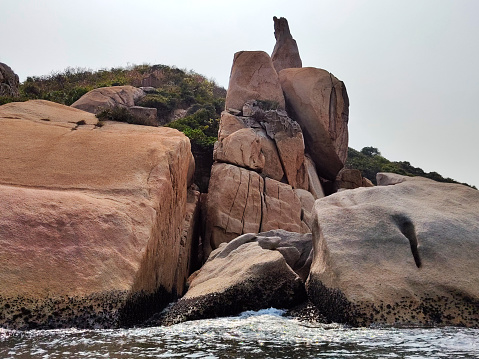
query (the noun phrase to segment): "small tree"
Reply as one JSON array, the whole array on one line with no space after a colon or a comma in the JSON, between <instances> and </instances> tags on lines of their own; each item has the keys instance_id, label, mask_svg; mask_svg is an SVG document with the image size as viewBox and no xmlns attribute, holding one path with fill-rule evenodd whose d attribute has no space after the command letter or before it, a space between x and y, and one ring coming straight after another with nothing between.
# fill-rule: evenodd
<instances>
[{"instance_id":1,"label":"small tree","mask_svg":"<svg viewBox=\"0 0 479 359\"><path fill-rule=\"evenodd\" d=\"M377 148L373 147L364 147L361 151L361 153L367 156L371 157L379 155L381 155L381 154Z\"/></svg>"}]
</instances>

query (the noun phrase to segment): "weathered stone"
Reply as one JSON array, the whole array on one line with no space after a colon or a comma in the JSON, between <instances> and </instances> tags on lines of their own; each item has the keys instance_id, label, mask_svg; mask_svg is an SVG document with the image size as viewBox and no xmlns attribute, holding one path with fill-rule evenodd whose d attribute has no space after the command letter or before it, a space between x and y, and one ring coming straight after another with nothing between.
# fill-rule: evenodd
<instances>
[{"instance_id":1,"label":"weathered stone","mask_svg":"<svg viewBox=\"0 0 479 359\"><path fill-rule=\"evenodd\" d=\"M363 177L362 180L362 187L374 187L374 183L373 185L372 181L365 177Z\"/></svg>"},{"instance_id":2,"label":"weathered stone","mask_svg":"<svg viewBox=\"0 0 479 359\"><path fill-rule=\"evenodd\" d=\"M357 188L362 187L362 176L360 171L355 169L349 169L343 168L338 174L334 184L336 191L340 189L353 189Z\"/></svg>"},{"instance_id":3,"label":"weathered stone","mask_svg":"<svg viewBox=\"0 0 479 359\"><path fill-rule=\"evenodd\" d=\"M235 53L234 57L233 64L230 76L228 91L226 96L225 105L226 110L233 109L241 111L245 103L249 100L264 100L277 103L278 109L285 109L285 103L282 89L278 79L278 75L268 54L262 51L243 51Z\"/></svg>"},{"instance_id":4,"label":"weathered stone","mask_svg":"<svg viewBox=\"0 0 479 359\"><path fill-rule=\"evenodd\" d=\"M259 233L262 214L262 202L264 187L264 180L258 173L226 163L215 163L212 168L208 192L207 211L207 218L205 240L212 249L216 249L223 242L228 242L234 238L244 233Z\"/></svg>"},{"instance_id":5,"label":"weathered stone","mask_svg":"<svg viewBox=\"0 0 479 359\"><path fill-rule=\"evenodd\" d=\"M257 235L258 242L261 238L268 237L279 237L281 240L275 249L282 253L288 264L304 282L309 274L309 273L313 255L312 233L301 234L294 232L289 232L282 229L277 229L264 232L262 232ZM295 262L290 255L294 250L300 255Z\"/></svg>"},{"instance_id":6,"label":"weathered stone","mask_svg":"<svg viewBox=\"0 0 479 359\"><path fill-rule=\"evenodd\" d=\"M154 124L158 124L157 119L157 109L155 108L150 108L138 106L131 106L133 107L129 107L129 110L132 115L140 119L144 123Z\"/></svg>"},{"instance_id":7,"label":"weathered stone","mask_svg":"<svg viewBox=\"0 0 479 359\"><path fill-rule=\"evenodd\" d=\"M144 90L131 86L114 86L108 87L98 88L88 92L70 106L88 112L97 114L103 109L117 107L130 107L135 106L135 102L145 96Z\"/></svg>"},{"instance_id":8,"label":"weathered stone","mask_svg":"<svg viewBox=\"0 0 479 359\"><path fill-rule=\"evenodd\" d=\"M177 130L132 125L107 121L100 127L94 115L74 108L46 101L37 100L20 103L10 103L0 107L0 249L0 306L7 304L11 307L1 313L0 326L13 328L54 327L109 327L121 324L131 324L149 314L148 310L158 310L183 290L180 285L187 270L179 252L187 249L181 246L181 230L186 210L188 169L191 157L189 140Z\"/></svg>"},{"instance_id":9,"label":"weathered stone","mask_svg":"<svg viewBox=\"0 0 479 359\"><path fill-rule=\"evenodd\" d=\"M155 70L155 71L145 74L142 80L142 86L145 87L149 87L156 88L160 87L164 84L165 80L165 76L163 72L160 70Z\"/></svg>"},{"instance_id":10,"label":"weathered stone","mask_svg":"<svg viewBox=\"0 0 479 359\"><path fill-rule=\"evenodd\" d=\"M347 157L348 141L348 129L349 101L344 84L327 71L314 68L291 68L280 71L279 76L288 107L288 112L292 117L301 126L307 150L315 163L319 176L333 181L337 174L343 167Z\"/></svg>"},{"instance_id":11,"label":"weathered stone","mask_svg":"<svg viewBox=\"0 0 479 359\"><path fill-rule=\"evenodd\" d=\"M295 189L294 191L296 195L300 201L301 205L301 217L302 221L306 224L308 228L308 232L311 232L313 222L313 218L312 211L314 204L315 200L313 195L308 191L301 189Z\"/></svg>"},{"instance_id":12,"label":"weathered stone","mask_svg":"<svg viewBox=\"0 0 479 359\"><path fill-rule=\"evenodd\" d=\"M264 156L265 160L265 164L261 172L263 176L265 176L275 180L280 181L283 179L284 175L283 165L282 164L278 152L278 148L273 140L268 136L264 130L260 129L255 129L256 134L260 142L261 150Z\"/></svg>"},{"instance_id":13,"label":"weathered stone","mask_svg":"<svg viewBox=\"0 0 479 359\"><path fill-rule=\"evenodd\" d=\"M190 187L187 193L187 200L185 213L180 240L180 246L177 270L175 275L176 281L175 287L180 289L179 294L183 294L181 291L185 288L186 281L192 270L197 264L197 258L199 249L197 240L199 237L200 225L200 192Z\"/></svg>"},{"instance_id":14,"label":"weathered stone","mask_svg":"<svg viewBox=\"0 0 479 359\"><path fill-rule=\"evenodd\" d=\"M282 18L273 17L274 23L274 32L276 43L271 57L275 68L278 73L283 69L288 68L302 68L302 62L299 53L298 47L290 32L288 23L286 18L280 17Z\"/></svg>"},{"instance_id":15,"label":"weathered stone","mask_svg":"<svg viewBox=\"0 0 479 359\"><path fill-rule=\"evenodd\" d=\"M301 204L292 187L286 184L273 180L269 178L265 178L265 183L263 215L261 225L261 231L267 231L275 229L282 229L293 232L301 233Z\"/></svg>"},{"instance_id":16,"label":"weathered stone","mask_svg":"<svg viewBox=\"0 0 479 359\"><path fill-rule=\"evenodd\" d=\"M222 111L221 115L218 134L218 141L221 141L230 135L239 130L243 129L247 127L242 119L226 111Z\"/></svg>"},{"instance_id":17,"label":"weathered stone","mask_svg":"<svg viewBox=\"0 0 479 359\"><path fill-rule=\"evenodd\" d=\"M294 188L308 188L307 178L304 174L304 146L303 135L301 129L297 123L289 118L285 111L266 111L265 116L261 121L262 126L265 128L266 132L270 138L274 139L285 174L289 184Z\"/></svg>"},{"instance_id":18,"label":"weathered stone","mask_svg":"<svg viewBox=\"0 0 479 359\"><path fill-rule=\"evenodd\" d=\"M3 63L0 63L0 96L17 97L19 96L19 79L18 75L14 73L12 69L7 65Z\"/></svg>"},{"instance_id":19,"label":"weathered stone","mask_svg":"<svg viewBox=\"0 0 479 359\"><path fill-rule=\"evenodd\" d=\"M188 320L200 319L221 316L234 315L246 310L256 310L272 307L289 308L305 299L304 287L301 277L296 274L292 267L303 273L305 268L309 270L312 246L311 235L307 236L280 231L272 231L257 235L248 233L234 239L227 244L223 243L212 253L203 267L192 276L189 289L185 296L172 306L164 317L157 324L172 324Z\"/></svg>"},{"instance_id":20,"label":"weathered stone","mask_svg":"<svg viewBox=\"0 0 479 359\"><path fill-rule=\"evenodd\" d=\"M316 201L314 211L319 227L313 228L313 236L315 256L309 279L308 290L309 297L330 320L364 326L374 323L393 325L461 325L479 327L479 264L477 257L479 250L479 191L462 185L441 183L418 177L408 177L392 174L378 174L379 183L393 183L388 186L381 186L344 191Z\"/></svg>"},{"instance_id":21,"label":"weathered stone","mask_svg":"<svg viewBox=\"0 0 479 359\"><path fill-rule=\"evenodd\" d=\"M213 155L215 161L231 163L232 164L261 172L265 165L265 157L261 150L260 139L253 128L243 128L236 131L225 138L222 141L216 142Z\"/></svg>"},{"instance_id":22,"label":"weathered stone","mask_svg":"<svg viewBox=\"0 0 479 359\"><path fill-rule=\"evenodd\" d=\"M221 116L218 137L218 141L215 145L214 154L214 160L222 162L229 163L252 169L260 172L264 175L280 181L284 175L283 169L275 143L266 133L260 124L256 120L243 117L238 117L224 111Z\"/></svg>"},{"instance_id":23,"label":"weathered stone","mask_svg":"<svg viewBox=\"0 0 479 359\"><path fill-rule=\"evenodd\" d=\"M322 186L321 182L317 174L315 165L311 158L307 155L305 155L304 162L306 174L308 178L308 185L309 183L308 191L311 192L315 200L316 199L323 198L325 195Z\"/></svg>"}]
</instances>

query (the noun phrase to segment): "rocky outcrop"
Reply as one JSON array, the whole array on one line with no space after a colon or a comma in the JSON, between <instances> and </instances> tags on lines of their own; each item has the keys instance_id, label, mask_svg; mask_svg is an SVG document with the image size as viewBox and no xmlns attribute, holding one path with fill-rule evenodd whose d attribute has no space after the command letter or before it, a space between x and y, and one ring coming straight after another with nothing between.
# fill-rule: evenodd
<instances>
[{"instance_id":1,"label":"rocky outcrop","mask_svg":"<svg viewBox=\"0 0 479 359\"><path fill-rule=\"evenodd\" d=\"M198 200L187 201L188 170L191 166L190 144L186 136L173 129L138 126L107 121L100 125L94 115L77 109L46 101L37 100L20 103L10 103L0 107L0 247L0 326L12 328L87 327L108 327L133 324L157 310L183 291L183 284L188 273L188 260L191 240L185 215L194 216L195 209L188 209Z\"/></svg>"},{"instance_id":2,"label":"rocky outcrop","mask_svg":"<svg viewBox=\"0 0 479 359\"><path fill-rule=\"evenodd\" d=\"M225 105L226 110L234 110L241 112L244 104L249 100L263 100L271 102L277 109L285 109L285 102L278 75L268 54L262 51L243 51L235 53L229 83L228 91L226 96Z\"/></svg>"},{"instance_id":3,"label":"rocky outcrop","mask_svg":"<svg viewBox=\"0 0 479 359\"><path fill-rule=\"evenodd\" d=\"M128 86L117 86L98 88L88 92L70 106L87 112L97 114L103 109L118 107L124 107L129 108L135 106L135 102L139 100L146 95L143 90L132 86L126 85Z\"/></svg>"},{"instance_id":4,"label":"rocky outcrop","mask_svg":"<svg viewBox=\"0 0 479 359\"><path fill-rule=\"evenodd\" d=\"M3 63L0 63L0 96L15 97L19 96L19 79L18 75L14 73L12 69L7 65Z\"/></svg>"},{"instance_id":5,"label":"rocky outcrop","mask_svg":"<svg viewBox=\"0 0 479 359\"><path fill-rule=\"evenodd\" d=\"M303 281L311 263L312 256L311 251L312 247L311 234L302 235L278 230L264 233L258 235L249 233L236 238L227 244L223 243L219 248L212 253L203 267L191 276L189 289L183 298L169 308L167 314L155 324L172 324L189 320L208 318L237 314L246 310L257 310L271 307L286 308L294 306L305 299L304 285Z\"/></svg>"},{"instance_id":6,"label":"rocky outcrop","mask_svg":"<svg viewBox=\"0 0 479 359\"><path fill-rule=\"evenodd\" d=\"M278 73L283 69L288 68L302 68L302 62L299 53L298 47L290 32L288 23L286 18L280 17L282 18L273 17L274 23L274 32L276 43L271 56L274 67Z\"/></svg>"},{"instance_id":7,"label":"rocky outcrop","mask_svg":"<svg viewBox=\"0 0 479 359\"><path fill-rule=\"evenodd\" d=\"M299 125L288 117L285 111L277 110L264 111L257 106L256 101L248 101L243 110L243 116L235 116L225 111L221 117L218 141L215 146L214 157L216 161L230 163L253 170L279 181L285 176L285 181L295 188L308 188L308 178L305 172L304 157L304 145L303 136Z\"/></svg>"},{"instance_id":8,"label":"rocky outcrop","mask_svg":"<svg viewBox=\"0 0 479 359\"><path fill-rule=\"evenodd\" d=\"M362 177L361 171L354 169L349 169L343 168L338 174L334 183L334 190L336 191L348 189L353 189L361 187L372 187L375 185L368 179Z\"/></svg>"},{"instance_id":9,"label":"rocky outcrop","mask_svg":"<svg viewBox=\"0 0 479 359\"><path fill-rule=\"evenodd\" d=\"M153 124L156 123L157 119L157 109L155 108L151 108L139 106L131 106L133 107L129 107L129 110L132 115L137 118L143 123L149 123Z\"/></svg>"},{"instance_id":10,"label":"rocky outcrop","mask_svg":"<svg viewBox=\"0 0 479 359\"><path fill-rule=\"evenodd\" d=\"M228 89L226 110L222 113L217 141L214 150L214 161L208 192L206 226L204 240L205 257L223 242L228 242L241 234L278 229L301 233L311 232L311 208L303 206L295 189L310 191L310 198L316 199L324 196L314 163L306 156L302 130L298 123L292 120L284 110L270 107L276 95L272 88L277 90L276 75L268 55L262 52L242 52L236 54ZM252 93L250 84L256 84Z\"/></svg>"},{"instance_id":11,"label":"rocky outcrop","mask_svg":"<svg viewBox=\"0 0 479 359\"><path fill-rule=\"evenodd\" d=\"M307 150L314 162L320 177L330 180L334 180L337 174L343 167L347 157L348 141L348 131L349 101L344 83L325 70L309 67L299 69L291 68L280 71L279 76L288 108L289 115L298 122L302 129Z\"/></svg>"},{"instance_id":12,"label":"rocky outcrop","mask_svg":"<svg viewBox=\"0 0 479 359\"><path fill-rule=\"evenodd\" d=\"M479 326L479 283L477 254L479 250L479 192L463 185L440 183L418 177L407 177L391 174L378 174L379 186L340 192L315 202L314 215L319 226L313 228L313 235L315 256L307 286L309 297L329 320L363 326L378 323L392 325L452 325Z\"/></svg>"}]
</instances>

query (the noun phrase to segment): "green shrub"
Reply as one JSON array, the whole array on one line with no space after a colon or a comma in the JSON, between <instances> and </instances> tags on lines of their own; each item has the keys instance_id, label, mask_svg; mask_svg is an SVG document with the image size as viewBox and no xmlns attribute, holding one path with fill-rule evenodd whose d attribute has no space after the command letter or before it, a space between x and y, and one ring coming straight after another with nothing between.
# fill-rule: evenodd
<instances>
[{"instance_id":1,"label":"green shrub","mask_svg":"<svg viewBox=\"0 0 479 359\"><path fill-rule=\"evenodd\" d=\"M158 117L162 118L168 116L176 107L178 101L176 97L172 96L165 96L161 94L148 94L139 101L137 103L138 106L148 107L152 108L156 108L158 112Z\"/></svg>"},{"instance_id":2,"label":"green shrub","mask_svg":"<svg viewBox=\"0 0 479 359\"><path fill-rule=\"evenodd\" d=\"M212 148L217 139L217 135L219 127L219 119L211 118L210 113L207 109L203 108L193 114L167 124L166 126L177 129L185 134L191 141L193 145L197 145L204 148Z\"/></svg>"},{"instance_id":3,"label":"green shrub","mask_svg":"<svg viewBox=\"0 0 479 359\"><path fill-rule=\"evenodd\" d=\"M277 110L279 106L279 103L275 101L269 100L256 100L258 107L265 111L273 110Z\"/></svg>"},{"instance_id":4,"label":"green shrub","mask_svg":"<svg viewBox=\"0 0 479 359\"><path fill-rule=\"evenodd\" d=\"M13 97L7 96L0 96L0 106L8 103L13 102L19 101L18 99Z\"/></svg>"},{"instance_id":5,"label":"green shrub","mask_svg":"<svg viewBox=\"0 0 479 359\"><path fill-rule=\"evenodd\" d=\"M157 126L157 123L152 121L148 119L141 118L133 115L127 108L123 107L115 106L115 107L104 109L95 116L101 121L110 120L110 121L125 122L131 124L143 125L148 126Z\"/></svg>"}]
</instances>

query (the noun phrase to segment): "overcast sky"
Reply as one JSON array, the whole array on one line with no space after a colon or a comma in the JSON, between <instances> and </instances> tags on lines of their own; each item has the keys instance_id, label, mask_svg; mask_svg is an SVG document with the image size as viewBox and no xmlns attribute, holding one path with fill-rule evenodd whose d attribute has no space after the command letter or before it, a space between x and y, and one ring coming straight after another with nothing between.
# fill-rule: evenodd
<instances>
[{"instance_id":1,"label":"overcast sky","mask_svg":"<svg viewBox=\"0 0 479 359\"><path fill-rule=\"evenodd\" d=\"M146 63L171 65L195 71L227 87L234 52L245 50L263 50L271 54L275 42L272 16L287 17L304 65L327 69L346 84L350 100L349 134L350 146L358 150L366 146L377 147L387 159L408 161L414 166L479 187L479 118L475 105L479 98L479 0L310 0L253 0L234 1L220 0L125 0L43 0L0 0L0 61L9 65L23 80L32 75L44 75L70 67L97 69Z\"/></svg>"}]
</instances>

